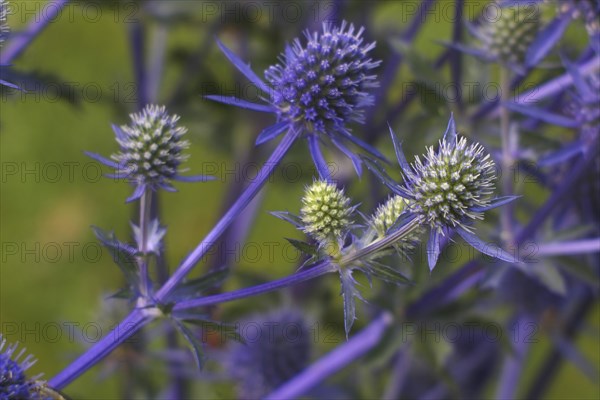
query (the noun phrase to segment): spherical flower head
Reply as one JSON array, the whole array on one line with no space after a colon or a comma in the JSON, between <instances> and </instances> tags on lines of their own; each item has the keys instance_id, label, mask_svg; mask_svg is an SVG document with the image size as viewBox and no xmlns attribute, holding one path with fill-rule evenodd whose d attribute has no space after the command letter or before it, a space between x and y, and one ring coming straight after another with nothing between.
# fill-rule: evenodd
<instances>
[{"instance_id":1,"label":"spherical flower head","mask_svg":"<svg viewBox=\"0 0 600 400\"><path fill-rule=\"evenodd\" d=\"M315 239L322 244L327 244L341 239L348 226L352 223L351 216L353 209L350 205L350 199L345 195L343 190L338 189L334 184L319 179L306 188L304 196L302 200L303 205L301 209L301 219L304 224L304 230L307 234Z\"/></svg>"},{"instance_id":2,"label":"spherical flower head","mask_svg":"<svg viewBox=\"0 0 600 400\"><path fill-rule=\"evenodd\" d=\"M497 2L496 7L494 7L495 14L491 12L486 21L482 24L481 29L484 45L494 58L503 63L522 64L529 47L535 38L540 26L540 17L539 6L532 4L527 6L511 7L500 7L501 2Z\"/></svg>"},{"instance_id":3,"label":"spherical flower head","mask_svg":"<svg viewBox=\"0 0 600 400\"><path fill-rule=\"evenodd\" d=\"M0 399L24 399L37 398L36 394L38 387L38 383L32 379L27 379L25 371L35 363L35 361L30 354L22 359L25 352L24 348L17 353L17 344L7 345L6 341L0 334Z\"/></svg>"},{"instance_id":4,"label":"spherical flower head","mask_svg":"<svg viewBox=\"0 0 600 400\"><path fill-rule=\"evenodd\" d=\"M270 67L265 72L265 77L273 87L271 100L278 112L280 119L294 123L302 123L306 132L324 132L337 127L342 127L350 121L363 122L363 108L373 104L371 89L377 86L375 75L370 75L370 70L379 65L381 61L373 61L367 54L374 48L375 43L363 44L363 27L356 32L353 25L348 26L344 21L339 27L324 23L322 33L305 31L306 42L305 46L297 38L280 58L281 63Z\"/></svg>"},{"instance_id":5,"label":"spherical flower head","mask_svg":"<svg viewBox=\"0 0 600 400\"><path fill-rule=\"evenodd\" d=\"M165 106L149 105L144 108L142 112L130 115L131 125L122 125L116 139L120 146L120 152L111 156L115 161L124 166L128 178L140 185L144 184L152 188L168 185L169 181L177 175L179 165L186 159L188 155L183 155L182 151L189 147L189 143L181 138L188 130L177 125L180 116L167 114Z\"/></svg>"},{"instance_id":6,"label":"spherical flower head","mask_svg":"<svg viewBox=\"0 0 600 400\"><path fill-rule=\"evenodd\" d=\"M423 162L418 156L412 166L414 172L411 187L406 189L412 194L414 201L410 203L410 208L415 212L423 216L430 226L441 231L443 227L451 227L460 226L468 230L467 226L462 224L468 219L481 219L481 213L474 210L474 208L487 206L490 202L496 176L494 163L489 154L485 152L482 146L476 143L469 145L464 137L456 136L454 140L449 141L445 138L441 140L437 152L430 146Z\"/></svg>"},{"instance_id":7,"label":"spherical flower head","mask_svg":"<svg viewBox=\"0 0 600 400\"><path fill-rule=\"evenodd\" d=\"M7 2L4 0L0 0L0 48L5 40L8 33L9 29L7 22Z\"/></svg>"},{"instance_id":8,"label":"spherical flower head","mask_svg":"<svg viewBox=\"0 0 600 400\"><path fill-rule=\"evenodd\" d=\"M409 200L397 195L391 197L384 203L378 207L372 219L372 223L376 230L379 237L385 236L386 232L390 229L400 216L404 212L408 209L408 204Z\"/></svg>"},{"instance_id":9,"label":"spherical flower head","mask_svg":"<svg viewBox=\"0 0 600 400\"><path fill-rule=\"evenodd\" d=\"M236 343L230 350L228 360L228 369L238 385L239 397L245 399L257 399L263 397L302 371L308 363L311 349L309 331L305 319L299 311L291 310L279 310L266 315L262 315L240 322L241 332L247 332L246 344Z\"/></svg>"}]
</instances>

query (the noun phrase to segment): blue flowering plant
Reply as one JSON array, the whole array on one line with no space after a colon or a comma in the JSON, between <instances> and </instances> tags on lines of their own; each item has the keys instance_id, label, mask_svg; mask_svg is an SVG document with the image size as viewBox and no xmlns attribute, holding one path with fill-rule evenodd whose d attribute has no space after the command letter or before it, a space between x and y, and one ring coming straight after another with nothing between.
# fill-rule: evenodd
<instances>
[{"instance_id":1,"label":"blue flowering plant","mask_svg":"<svg viewBox=\"0 0 600 400\"><path fill-rule=\"evenodd\" d=\"M0 336L0 399L64 399L60 391L121 346L125 350L111 355L108 371L126 370L121 397L168 398L216 397L253 399L322 398L472 398L541 398L554 376L560 359L570 359L585 376L596 376L597 370L577 349L572 338L597 303L598 271L593 262L600 250L600 228L590 222L600 215L597 199L598 165L600 58L591 45L572 62L566 59L547 77L545 71L529 76L552 50L559 51L567 25L583 18L592 42L598 26L596 1L564 1L555 20L544 26L540 2L499 0L487 4L500 11L496 19L476 18L472 24L462 15L464 1L453 2L457 17L445 49L427 72L450 76L458 88L467 80L472 60L465 53L485 60L499 76L500 96L492 102L478 97L454 102L445 96L432 107L408 107L419 96L401 91L408 78L402 63L414 66L427 60L413 41L438 1L420 2L413 20L394 37L415 47L414 51L392 54L385 65L365 29L346 22L326 22L291 42L261 77L218 39L216 45L239 72L260 90L262 103L212 93L207 99L272 115L269 127L258 126L255 146L277 141L269 155L240 145L241 158L261 165L254 179L229 183L220 218L174 266L167 254L167 240L178 240L158 205L169 207L178 182L207 182L215 179L207 175L188 175L185 166L192 140L187 128L210 127L220 114L186 117L193 102L181 88L196 87L186 73L166 106L156 106L166 44L165 32L180 21L177 9L168 2L144 5L152 25L143 18L131 28L132 62L141 93L127 124L112 126L117 148L109 158L91 151L85 154L112 170L106 177L126 181L133 189L124 200L135 207L128 240L95 226L93 231L124 277L124 286L107 298L125 315L112 330L70 361L47 382L28 374L36 361ZM312 160L301 166L315 165L317 171L304 181L283 183L287 210L270 213L296 228L288 242L299 254L292 273L272 279L275 263L259 260L260 274L243 274L232 257L210 257L217 246L244 243L249 233L268 236L253 223L262 203L259 194L298 140L306 140ZM6 2L0 1L0 43L11 50L2 60L16 58L67 2L56 0L56 10L36 17L23 36L5 36ZM522 372L534 344L521 337L530 322L536 328L543 323L549 356L541 371ZM486 333L489 325L512 335L513 342L449 336L447 326L471 326L481 324L471 332ZM540 161L533 184L526 186L513 179L525 156ZM512 95L530 78L541 104L526 104ZM470 260L442 257L462 242L476 250ZM327 167L324 145L343 158L337 176ZM462 42L465 28L481 43L473 49ZM146 41L145 29L158 24L156 40ZM185 211L185 219L205 209L201 196L195 209ZM537 247L534 262L523 251L532 241ZM329 379L344 368L353 379ZM356 181L365 166L370 172L361 183ZM246 121L230 118L233 125L247 127ZM534 379L519 383L522 376L538 373ZM152 48L149 66L144 53L147 46ZM334 10L352 15L353 6ZM437 340L420 340L433 331ZM527 393L514 392L527 383Z\"/></svg>"}]
</instances>

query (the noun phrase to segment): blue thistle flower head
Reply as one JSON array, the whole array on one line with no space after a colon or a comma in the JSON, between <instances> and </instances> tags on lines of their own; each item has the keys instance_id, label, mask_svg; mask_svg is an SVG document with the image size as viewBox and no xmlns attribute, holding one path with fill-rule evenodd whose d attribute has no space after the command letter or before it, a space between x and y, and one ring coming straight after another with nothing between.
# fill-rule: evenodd
<instances>
[{"instance_id":1,"label":"blue thistle flower head","mask_svg":"<svg viewBox=\"0 0 600 400\"><path fill-rule=\"evenodd\" d=\"M130 114L131 124L119 127L112 125L121 151L111 156L111 161L93 153L86 154L109 166L115 168L116 173L108 176L126 179L136 186L135 192L127 201L132 201L142 196L147 189L154 190L163 189L169 191L176 191L171 185L171 180L190 181L205 181L213 178L206 176L196 176L188 177L179 175L179 165L189 157L182 152L189 147L189 141L182 139L187 129L178 125L179 116L168 114L164 106L148 105L139 113Z\"/></svg>"},{"instance_id":2,"label":"blue thistle flower head","mask_svg":"<svg viewBox=\"0 0 600 400\"><path fill-rule=\"evenodd\" d=\"M231 62L266 95L263 99L267 104L257 104L230 97L210 95L205 97L221 102L276 115L277 123L263 130L257 137L256 144L264 143L287 131L302 132L308 141L310 153L322 179L328 179L330 174L320 148L320 143L331 143L351 160L358 175L362 172L361 160L347 145L357 146L379 158L385 158L375 149L349 132L348 124L352 122L364 122L364 108L373 104L372 88L377 87L376 77L371 71L382 62L373 60L368 54L375 47L375 43L365 43L363 38L364 28L357 29L344 21L339 27L324 22L321 32L305 32L305 44L298 38L281 54L279 63L268 68L264 73L268 84L264 82L241 60L219 41L218 45Z\"/></svg>"},{"instance_id":3,"label":"blue thistle flower head","mask_svg":"<svg viewBox=\"0 0 600 400\"><path fill-rule=\"evenodd\" d=\"M407 205L412 213L430 226L430 234L427 249L430 270L434 268L440 251L440 237L450 230L454 230L473 247L486 254L513 263L519 262L516 258L499 248L493 248L476 236L469 224L477 219L482 219L483 212L505 204L516 199L515 195L491 199L496 178L495 165L489 154L477 143L469 144L465 138L458 136L453 116L451 116L445 133L437 149L429 147L426 154L421 158L417 156L413 164L408 164L402 150L401 143L390 128L391 136L404 179L402 184L395 183L387 176L381 176L384 183L398 195L409 200Z\"/></svg>"},{"instance_id":4,"label":"blue thistle flower head","mask_svg":"<svg viewBox=\"0 0 600 400\"><path fill-rule=\"evenodd\" d=\"M295 39L292 46L280 56L281 63L270 67L265 72L266 79L273 87L271 102L275 108L280 119L295 124L301 124L305 132L327 133L342 128L350 121L364 122L363 108L373 104L373 96L369 90L377 86L376 77L370 71L379 65L381 61L373 61L367 54L375 47L375 43L363 43L363 27L356 31L353 25L348 26L345 21L339 27L324 23L321 33L305 31L306 42L304 46L299 39Z\"/></svg>"},{"instance_id":5,"label":"blue thistle flower head","mask_svg":"<svg viewBox=\"0 0 600 400\"><path fill-rule=\"evenodd\" d=\"M37 398L36 394L39 389L39 383L33 379L27 379L25 371L33 365L36 361L30 354L24 357L25 349L21 349L18 353L17 350L18 344L7 345L6 338L5 340L0 333L0 399L24 399Z\"/></svg>"},{"instance_id":6,"label":"blue thistle flower head","mask_svg":"<svg viewBox=\"0 0 600 400\"><path fill-rule=\"evenodd\" d=\"M308 364L311 350L309 333L306 320L300 311L291 309L282 309L242 321L242 332L247 332L246 343L235 343L228 354L228 370L232 377L236 380L239 397L246 399L255 399L263 397L302 371Z\"/></svg>"}]
</instances>

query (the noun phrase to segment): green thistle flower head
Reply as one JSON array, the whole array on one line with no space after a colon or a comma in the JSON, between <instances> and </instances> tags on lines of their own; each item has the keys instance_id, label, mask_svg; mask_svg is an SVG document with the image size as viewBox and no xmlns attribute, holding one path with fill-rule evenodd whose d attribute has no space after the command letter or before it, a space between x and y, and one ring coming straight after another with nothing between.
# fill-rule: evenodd
<instances>
[{"instance_id":1,"label":"green thistle flower head","mask_svg":"<svg viewBox=\"0 0 600 400\"><path fill-rule=\"evenodd\" d=\"M393 225L400 216L407 208L409 200L397 195L391 197L384 203L379 206L372 218L372 223L376 230L379 237L383 237L391 226Z\"/></svg>"},{"instance_id":2,"label":"green thistle flower head","mask_svg":"<svg viewBox=\"0 0 600 400\"><path fill-rule=\"evenodd\" d=\"M433 147L429 147L423 162L418 156L412 166L414 173L410 190L415 201L408 204L414 212L422 215L432 228L442 229L447 226L453 227L460 226L468 230L462 223L467 219L482 219L482 214L476 209L489 205L496 177L494 162L489 155L480 144L476 143L468 145L464 137L457 138L448 142L445 138L441 140L437 152Z\"/></svg>"},{"instance_id":3,"label":"green thistle flower head","mask_svg":"<svg viewBox=\"0 0 600 400\"><path fill-rule=\"evenodd\" d=\"M7 4L4 0L0 0L0 48L5 40L8 33L9 29L7 22Z\"/></svg>"},{"instance_id":4,"label":"green thistle flower head","mask_svg":"<svg viewBox=\"0 0 600 400\"><path fill-rule=\"evenodd\" d=\"M302 200L303 205L301 209L301 219L304 225L304 231L322 244L324 244L341 239L347 228L352 222L351 215L354 209L350 204L350 199L344 194L343 190L338 189L334 184L319 179L306 188L304 196Z\"/></svg>"},{"instance_id":5,"label":"green thistle flower head","mask_svg":"<svg viewBox=\"0 0 600 400\"><path fill-rule=\"evenodd\" d=\"M496 2L496 7L493 8L496 13L492 16L492 11L487 17L481 28L481 33L484 45L495 59L503 63L521 64L525 57L527 50L535 38L540 27L540 16L539 7L534 4L528 6L512 7L500 7L502 2Z\"/></svg>"},{"instance_id":6,"label":"green thistle flower head","mask_svg":"<svg viewBox=\"0 0 600 400\"><path fill-rule=\"evenodd\" d=\"M113 160L124 167L128 178L135 182L155 188L168 186L170 180L176 177L178 166L188 157L181 152L190 146L188 141L181 139L187 131L185 127L176 126L180 116L167 114L165 106L147 105L142 112L130 115L132 122L129 126L122 126L117 130L117 141L120 146L120 152L112 156Z\"/></svg>"}]
</instances>

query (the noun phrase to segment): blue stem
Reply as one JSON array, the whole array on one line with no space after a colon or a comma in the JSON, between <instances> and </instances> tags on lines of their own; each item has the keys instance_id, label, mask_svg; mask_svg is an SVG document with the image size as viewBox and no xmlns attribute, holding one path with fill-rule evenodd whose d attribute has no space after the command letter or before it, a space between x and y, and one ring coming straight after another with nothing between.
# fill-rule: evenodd
<instances>
[{"instance_id":1,"label":"blue stem","mask_svg":"<svg viewBox=\"0 0 600 400\"><path fill-rule=\"evenodd\" d=\"M300 132L290 128L261 170L256 180L252 181L244 192L206 237L182 263L177 270L156 294L155 298L157 303L161 303L175 286L184 279L187 274L206 253L226 229L256 195L298 137ZM52 388L60 390L107 355L121 343L127 339L148 322L153 319L151 315L143 314L143 310L135 309L116 328L117 334L107 336L102 339L51 380L49 383ZM248 291L253 293L247 296L260 293L253 290Z\"/></svg>"},{"instance_id":2,"label":"blue stem","mask_svg":"<svg viewBox=\"0 0 600 400\"><path fill-rule=\"evenodd\" d=\"M387 328L393 320L392 316L388 313L384 313L373 321L359 333L343 344L339 346L305 370L277 389L265 398L265 400L286 399L294 399L305 394L325 379L363 355L379 343Z\"/></svg>"},{"instance_id":3,"label":"blue stem","mask_svg":"<svg viewBox=\"0 0 600 400\"><path fill-rule=\"evenodd\" d=\"M320 276L334 271L334 268L328 259L317 264L313 267L292 275L283 278L247 288L225 293L179 302L174 306L173 311L174 312L191 308L195 308L218 304L266 293L281 288L294 285Z\"/></svg>"},{"instance_id":4,"label":"blue stem","mask_svg":"<svg viewBox=\"0 0 600 400\"><path fill-rule=\"evenodd\" d=\"M55 389L59 390L63 388L110 353L114 349L138 331L142 327L152 319L147 316L139 309L135 309L120 323L114 328L112 332L93 345L89 350L48 382L49 386Z\"/></svg>"},{"instance_id":5,"label":"blue stem","mask_svg":"<svg viewBox=\"0 0 600 400\"><path fill-rule=\"evenodd\" d=\"M19 56L51 21L53 21L68 1L69 0L56 0L43 6L39 13L31 21L26 30L11 38L9 42L0 55L0 65L6 65L11 64L13 60Z\"/></svg>"}]
</instances>

